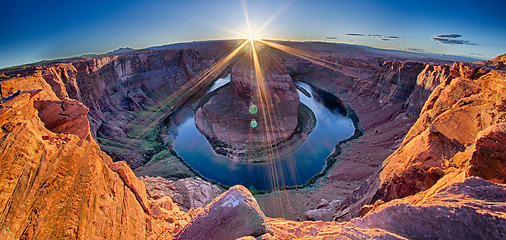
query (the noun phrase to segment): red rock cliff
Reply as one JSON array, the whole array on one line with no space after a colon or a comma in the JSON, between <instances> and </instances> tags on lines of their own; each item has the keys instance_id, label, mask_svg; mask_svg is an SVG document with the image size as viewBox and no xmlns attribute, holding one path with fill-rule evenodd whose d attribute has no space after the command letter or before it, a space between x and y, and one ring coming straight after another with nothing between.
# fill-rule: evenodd
<instances>
[{"instance_id":1,"label":"red rock cliff","mask_svg":"<svg viewBox=\"0 0 506 240\"><path fill-rule=\"evenodd\" d=\"M452 77L438 86L431 95L425 104L418 120L408 133L399 149L386 160L380 174L381 186L375 198L386 201L411 195L429 188L445 175L454 171L466 171L468 175L477 176L494 181L504 183L506 179L506 173L504 169L505 159L500 152L506 149L503 126L506 119L506 76L504 71L488 71L481 68L463 64L455 64L451 69ZM494 171L490 172L490 168L483 165L493 166Z\"/></svg>"}]
</instances>

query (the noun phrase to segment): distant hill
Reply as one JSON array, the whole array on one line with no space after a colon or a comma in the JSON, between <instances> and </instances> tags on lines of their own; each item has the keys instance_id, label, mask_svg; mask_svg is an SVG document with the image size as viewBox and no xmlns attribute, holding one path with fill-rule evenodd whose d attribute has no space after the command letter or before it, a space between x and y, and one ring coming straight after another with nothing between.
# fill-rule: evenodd
<instances>
[{"instance_id":1,"label":"distant hill","mask_svg":"<svg viewBox=\"0 0 506 240\"><path fill-rule=\"evenodd\" d=\"M113 51L112 51L105 53L108 55L112 55L128 53L135 51L135 49L128 47L123 47L125 48L120 48Z\"/></svg>"}]
</instances>

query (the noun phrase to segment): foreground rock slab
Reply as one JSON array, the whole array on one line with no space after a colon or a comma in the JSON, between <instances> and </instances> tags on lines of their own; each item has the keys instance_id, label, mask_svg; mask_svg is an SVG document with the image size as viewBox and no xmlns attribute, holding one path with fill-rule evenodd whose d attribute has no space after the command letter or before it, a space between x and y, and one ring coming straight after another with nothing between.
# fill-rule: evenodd
<instances>
[{"instance_id":1,"label":"foreground rock slab","mask_svg":"<svg viewBox=\"0 0 506 240\"><path fill-rule=\"evenodd\" d=\"M229 191L225 192L204 208L204 210L195 216L185 228L175 236L175 239L219 239L223 240L230 239L236 239L245 236L259 236L268 232L270 227L267 223L265 216L258 206L256 201L248 190L242 186L234 186Z\"/></svg>"},{"instance_id":2,"label":"foreground rock slab","mask_svg":"<svg viewBox=\"0 0 506 240\"><path fill-rule=\"evenodd\" d=\"M361 228L378 228L411 239L505 239L506 235L506 185L493 183L477 177L465 178L463 173L454 177L447 177L427 191L402 199L392 201L377 208L371 213L361 219L355 219L350 222Z\"/></svg>"}]
</instances>

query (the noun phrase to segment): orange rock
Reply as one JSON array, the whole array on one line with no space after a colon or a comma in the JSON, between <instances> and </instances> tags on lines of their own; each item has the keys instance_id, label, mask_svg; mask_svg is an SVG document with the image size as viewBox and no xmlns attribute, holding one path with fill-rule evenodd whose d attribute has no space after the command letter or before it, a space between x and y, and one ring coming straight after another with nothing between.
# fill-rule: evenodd
<instances>
[{"instance_id":1,"label":"orange rock","mask_svg":"<svg viewBox=\"0 0 506 240\"><path fill-rule=\"evenodd\" d=\"M495 87L505 85L506 77L500 72L492 71L475 80L460 77L454 79L449 83L441 84L432 94L423 109L419 119L411 129L400 148L385 161L382 172L380 174L381 186L374 199L382 199L386 201L411 195L429 188L440 178L444 175L444 171L451 165L452 159L456 154L474 146L479 132L496 123L504 122L505 110L499 105L494 105L497 98L501 98L503 94L501 88ZM501 168L487 171L504 171ZM502 172L496 177L504 176ZM475 160L472 164L481 161ZM477 148L481 148L478 143Z\"/></svg>"},{"instance_id":2,"label":"orange rock","mask_svg":"<svg viewBox=\"0 0 506 240\"><path fill-rule=\"evenodd\" d=\"M192 218L191 222L180 232L176 235L175 239L196 239L200 238L213 239L234 239L245 236L259 236L269 231L269 226L262 211L261 211L251 193L243 186L237 185L232 188L218 197L205 207L201 213Z\"/></svg>"},{"instance_id":3,"label":"orange rock","mask_svg":"<svg viewBox=\"0 0 506 240\"><path fill-rule=\"evenodd\" d=\"M476 176L495 182L506 183L506 123L499 123L489 127L479 133L476 140L476 146L469 163L471 166L468 171L469 175Z\"/></svg>"},{"instance_id":4,"label":"orange rock","mask_svg":"<svg viewBox=\"0 0 506 240\"><path fill-rule=\"evenodd\" d=\"M38 115L44 123L46 128L56 133L64 133L78 135L81 139L92 140L88 120L86 116L89 110L88 108L78 101L71 99L64 99L61 101L37 101L33 104L38 111Z\"/></svg>"},{"instance_id":5,"label":"orange rock","mask_svg":"<svg viewBox=\"0 0 506 240\"><path fill-rule=\"evenodd\" d=\"M145 186L143 182L137 178L133 172L128 165L123 161L115 162L108 165L110 169L118 174L125 184L134 194L136 198L146 212L149 212L149 202Z\"/></svg>"},{"instance_id":6,"label":"orange rock","mask_svg":"<svg viewBox=\"0 0 506 240\"><path fill-rule=\"evenodd\" d=\"M94 141L83 141L76 135L62 133L58 135L46 129L43 122L38 118L31 94L22 92L8 101L3 101L0 110L0 140L0 148L3 149L0 158L0 165L4 167L0 174L0 184L2 188L0 195L0 211L4 213L0 222L0 239L6 239L79 239L101 238L106 239L143 239L146 235L146 215L135 196L119 176L107 167L111 160ZM66 144L51 144L50 139L67 138Z\"/></svg>"}]
</instances>

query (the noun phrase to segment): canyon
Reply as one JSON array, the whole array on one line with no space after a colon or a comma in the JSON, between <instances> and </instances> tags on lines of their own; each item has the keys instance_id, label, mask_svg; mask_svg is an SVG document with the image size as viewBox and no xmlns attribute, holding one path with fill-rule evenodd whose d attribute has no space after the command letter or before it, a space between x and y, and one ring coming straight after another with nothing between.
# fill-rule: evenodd
<instances>
[{"instance_id":1,"label":"canyon","mask_svg":"<svg viewBox=\"0 0 506 240\"><path fill-rule=\"evenodd\" d=\"M323 43L279 42L284 45L310 52L325 62L318 64L275 50L271 50L281 66L270 80L284 97L280 100L287 112L286 129L281 129L279 141L287 139L295 129L299 106L289 104L298 98L293 82L303 82L337 96L356 124L355 136L336 144L335 152L326 159L326 169L304 186L253 195L243 186L227 187L208 181L182 160L172 148L175 135L169 131L170 122L178 121L171 113L200 92L181 91L202 73L239 45L239 41L212 41L191 44L179 49L170 48L150 49L50 61L0 70L1 101L0 114L1 183L0 216L2 239L245 239L426 239L503 239L506 235L506 55L487 61L472 63L447 62L420 55L398 55L385 51L372 51L357 46ZM231 87L215 98L225 98L233 95L229 91L247 91L246 73L235 60L221 72L211 76L203 86L207 87L216 79L231 74ZM212 99L197 108L196 121L202 133L218 122L228 121L209 114L216 113ZM214 131L216 139L235 144L247 141L237 127L229 129L238 135L225 134L224 130ZM248 125L251 120L247 112L244 120ZM250 107L249 101L243 110Z\"/></svg>"}]
</instances>

